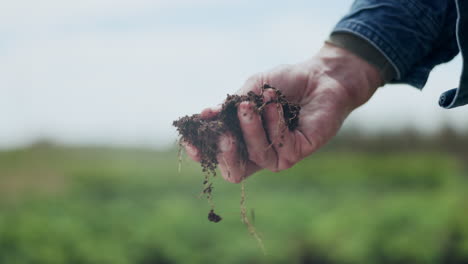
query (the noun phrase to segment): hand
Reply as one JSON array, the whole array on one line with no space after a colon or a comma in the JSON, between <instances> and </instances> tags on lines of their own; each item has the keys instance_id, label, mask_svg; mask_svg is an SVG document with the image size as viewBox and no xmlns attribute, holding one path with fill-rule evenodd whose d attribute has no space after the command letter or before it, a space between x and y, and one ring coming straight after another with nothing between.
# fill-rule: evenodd
<instances>
[{"instance_id":1,"label":"hand","mask_svg":"<svg viewBox=\"0 0 468 264\"><path fill-rule=\"evenodd\" d=\"M264 168L274 172L287 169L311 154L330 140L337 132L345 118L355 109L367 101L379 86L383 85L383 81L377 69L360 58L345 50L331 45L325 44L318 54L309 60L298 64L279 67L273 70L255 75L248 79L237 94L247 94L250 90L260 95L263 84L268 84L279 89L290 102L298 103L301 107L299 119L299 126L291 132L282 121L281 107L276 104L268 104L261 116L255 112L252 105L248 102L242 102L238 108L238 115L245 142L248 150L249 159L246 163L240 160L235 141L233 135L225 134L220 137L218 160L221 173L227 181L238 183L255 172ZM218 113L220 109L208 108L201 112L202 118L209 118ZM198 150L187 144L186 149L189 156L199 162ZM275 98L275 92L271 89L266 89L263 94L266 102Z\"/></svg>"}]
</instances>

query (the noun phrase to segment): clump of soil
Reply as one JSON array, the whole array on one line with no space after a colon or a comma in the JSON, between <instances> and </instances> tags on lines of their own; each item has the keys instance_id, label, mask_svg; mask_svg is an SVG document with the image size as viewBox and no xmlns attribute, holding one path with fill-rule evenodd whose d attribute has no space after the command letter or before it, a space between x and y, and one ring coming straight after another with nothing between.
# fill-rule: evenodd
<instances>
[{"instance_id":1,"label":"clump of soil","mask_svg":"<svg viewBox=\"0 0 468 264\"><path fill-rule=\"evenodd\" d=\"M211 119L202 119L199 114L189 116L185 116L173 122L173 124L177 129L181 137L181 141L185 141L196 147L200 152L201 164L203 172L211 174L215 177L216 173L215 170L218 164L216 157L219 151L218 145L219 136L228 131L233 135L236 141L241 160L247 160L248 156L247 149L245 144L237 115L237 109L239 104L244 101L248 101L254 104L254 109L261 114L266 106L271 103L281 103L284 119L289 129L293 130L298 126L300 106L296 104L288 102L284 95L277 89L265 84L262 88L262 94L258 95L251 91L246 95L228 95L219 114ZM268 88L276 90L277 99L265 102L263 95L263 91Z\"/></svg>"},{"instance_id":2,"label":"clump of soil","mask_svg":"<svg viewBox=\"0 0 468 264\"><path fill-rule=\"evenodd\" d=\"M211 209L208 215L208 219L209 221L217 223L218 222L222 220L222 218L218 215L216 213L215 214L213 209L212 209Z\"/></svg>"},{"instance_id":3,"label":"clump of soil","mask_svg":"<svg viewBox=\"0 0 468 264\"><path fill-rule=\"evenodd\" d=\"M282 107L282 111L285 123L290 130L294 130L298 126L299 118L300 106L296 104L288 102L285 96L277 89L266 84L264 84L260 96L251 91L246 95L228 95L218 115L215 116L210 119L202 119L199 114L189 116L185 116L173 122L180 135L180 142L187 142L197 148L200 154L200 161L205 177L203 181L203 188L202 195L206 196L211 206L208 219L213 222L219 222L222 218L218 215L214 213L214 206L212 200L212 194L213 187L210 181L210 176L216 176L216 169L218 164L217 155L219 153L218 144L220 135L226 132L230 132L233 136L237 146L241 161L247 161L248 154L237 114L237 109L240 103L246 101L251 102L258 113L261 115L266 105L273 103L279 103ZM271 89L275 90L277 96L275 100L265 101L263 95L264 89Z\"/></svg>"}]
</instances>

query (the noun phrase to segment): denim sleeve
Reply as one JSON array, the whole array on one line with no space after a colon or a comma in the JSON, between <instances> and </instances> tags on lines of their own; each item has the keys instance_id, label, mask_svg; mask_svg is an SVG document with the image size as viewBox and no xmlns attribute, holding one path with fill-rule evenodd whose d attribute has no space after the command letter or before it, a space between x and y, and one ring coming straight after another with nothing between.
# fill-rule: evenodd
<instances>
[{"instance_id":1,"label":"denim sleeve","mask_svg":"<svg viewBox=\"0 0 468 264\"><path fill-rule=\"evenodd\" d=\"M458 46L456 40L455 29L457 14L455 5L453 0L356 0L353 4L349 13L338 22L333 32L349 32L367 40L384 55L395 68L396 76L391 82L396 83L406 83L421 89L425 84L432 69L437 65L451 60L458 52Z\"/></svg>"},{"instance_id":2,"label":"denim sleeve","mask_svg":"<svg viewBox=\"0 0 468 264\"><path fill-rule=\"evenodd\" d=\"M462 74L460 79L460 83L458 88L452 89L442 94L439 100L439 105L444 108L449 109L468 104L468 58L467 54L468 44L468 1L464 0L457 0L456 3L457 11L458 15L456 29L456 33L458 44L463 61Z\"/></svg>"}]
</instances>

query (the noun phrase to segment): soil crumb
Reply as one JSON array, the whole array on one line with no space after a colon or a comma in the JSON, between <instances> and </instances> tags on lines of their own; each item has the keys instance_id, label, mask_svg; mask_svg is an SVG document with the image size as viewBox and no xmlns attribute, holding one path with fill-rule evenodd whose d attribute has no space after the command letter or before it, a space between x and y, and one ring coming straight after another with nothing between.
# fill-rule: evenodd
<instances>
[{"instance_id":1,"label":"soil crumb","mask_svg":"<svg viewBox=\"0 0 468 264\"><path fill-rule=\"evenodd\" d=\"M212 222L217 223L223 219L218 215L216 213L215 214L213 209L211 209L208 215L208 220Z\"/></svg>"}]
</instances>

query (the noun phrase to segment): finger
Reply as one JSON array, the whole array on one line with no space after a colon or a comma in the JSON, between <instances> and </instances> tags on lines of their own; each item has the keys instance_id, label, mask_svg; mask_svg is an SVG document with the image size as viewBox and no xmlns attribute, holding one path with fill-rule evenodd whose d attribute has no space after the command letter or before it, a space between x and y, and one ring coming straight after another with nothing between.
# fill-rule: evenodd
<instances>
[{"instance_id":1,"label":"finger","mask_svg":"<svg viewBox=\"0 0 468 264\"><path fill-rule=\"evenodd\" d=\"M199 150L194 146L191 144L187 142L182 142L182 144L185 148L187 154L192 160L196 162L200 162L201 159Z\"/></svg>"},{"instance_id":2,"label":"finger","mask_svg":"<svg viewBox=\"0 0 468 264\"><path fill-rule=\"evenodd\" d=\"M235 140L231 134L225 134L220 136L219 147L220 152L217 156L218 161L220 170L223 177L226 180L233 183L239 183L249 175L260 169L254 164L250 162L241 161L240 158Z\"/></svg>"},{"instance_id":3,"label":"finger","mask_svg":"<svg viewBox=\"0 0 468 264\"><path fill-rule=\"evenodd\" d=\"M285 95L288 100L296 102L301 102L305 96L304 92L308 89L303 89L304 85L309 82L310 71L306 70L307 67L300 67L284 64L286 65L281 65L269 71L265 74L265 78L266 82L274 87L281 88L290 88L283 91L283 95Z\"/></svg>"},{"instance_id":4,"label":"finger","mask_svg":"<svg viewBox=\"0 0 468 264\"><path fill-rule=\"evenodd\" d=\"M211 107L203 109L200 115L201 118L204 119L211 119L218 115L221 110L221 105L218 105L214 107Z\"/></svg>"},{"instance_id":5,"label":"finger","mask_svg":"<svg viewBox=\"0 0 468 264\"><path fill-rule=\"evenodd\" d=\"M247 79L243 85L236 93L236 94L240 95L244 95L251 91L258 95L260 95L262 90L262 87L264 83L264 75L263 73L260 73L253 75Z\"/></svg>"},{"instance_id":6,"label":"finger","mask_svg":"<svg viewBox=\"0 0 468 264\"><path fill-rule=\"evenodd\" d=\"M290 132L284 119L282 106L278 103L270 103L265 108L263 115L264 116L266 129L272 146L275 150L277 154L277 170L283 170L292 167L299 159L299 154L297 151L295 141L295 136L293 132ZM276 91L272 89L265 89L263 94L265 102L269 102L277 99Z\"/></svg>"},{"instance_id":7,"label":"finger","mask_svg":"<svg viewBox=\"0 0 468 264\"><path fill-rule=\"evenodd\" d=\"M248 151L249 159L260 167L273 171L277 171L277 156L275 150L269 146L269 143L262 122L260 115L255 111L252 104L248 102L241 102L238 108L238 118L239 118L244 140Z\"/></svg>"}]
</instances>

